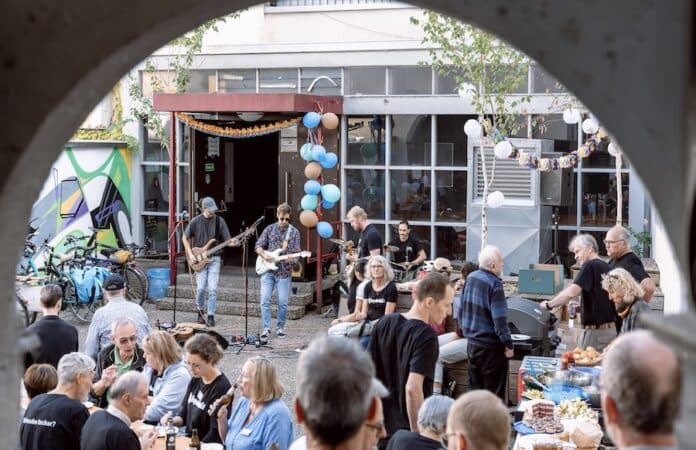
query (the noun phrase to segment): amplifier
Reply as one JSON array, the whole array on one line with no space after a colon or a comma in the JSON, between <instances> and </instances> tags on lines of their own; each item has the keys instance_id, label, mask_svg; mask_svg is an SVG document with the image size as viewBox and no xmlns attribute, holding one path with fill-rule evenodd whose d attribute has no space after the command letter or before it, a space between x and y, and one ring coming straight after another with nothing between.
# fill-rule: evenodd
<instances>
[{"instance_id":1,"label":"amplifier","mask_svg":"<svg viewBox=\"0 0 696 450\"><path fill-rule=\"evenodd\" d=\"M305 282L312 281L316 281L316 262L307 263L307 258L300 258L293 268L291 275L292 281Z\"/></svg>"}]
</instances>

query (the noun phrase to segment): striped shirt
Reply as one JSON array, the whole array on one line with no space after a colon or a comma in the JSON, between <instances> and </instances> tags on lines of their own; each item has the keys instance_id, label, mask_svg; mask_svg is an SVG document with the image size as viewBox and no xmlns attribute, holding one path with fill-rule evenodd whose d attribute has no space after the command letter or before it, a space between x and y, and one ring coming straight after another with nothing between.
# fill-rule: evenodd
<instances>
[{"instance_id":1,"label":"striped shirt","mask_svg":"<svg viewBox=\"0 0 696 450\"><path fill-rule=\"evenodd\" d=\"M490 271L484 269L480 269L468 275L459 303L455 304L455 316L469 342L485 347L497 347L504 346L508 348L513 347L507 320L507 304L501 279Z\"/></svg>"},{"instance_id":2,"label":"striped shirt","mask_svg":"<svg viewBox=\"0 0 696 450\"><path fill-rule=\"evenodd\" d=\"M147 314L141 306L127 300L123 297L115 297L110 299L106 305L98 309L94 314L88 332L85 343L85 353L96 361L99 352L111 344L111 330L112 324L115 320L126 317L131 319L136 325L138 339L137 341L139 345L143 338L150 333L150 327Z\"/></svg>"}]
</instances>

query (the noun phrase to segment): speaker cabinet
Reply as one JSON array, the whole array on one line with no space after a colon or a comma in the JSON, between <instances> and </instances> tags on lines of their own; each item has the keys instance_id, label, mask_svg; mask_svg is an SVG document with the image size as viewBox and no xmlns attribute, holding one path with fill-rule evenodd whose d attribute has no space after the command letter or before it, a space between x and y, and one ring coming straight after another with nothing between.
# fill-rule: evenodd
<instances>
[{"instance_id":1,"label":"speaker cabinet","mask_svg":"<svg viewBox=\"0 0 696 450\"><path fill-rule=\"evenodd\" d=\"M306 258L300 258L293 268L291 275L292 281L301 282L307 282L316 280L316 262L308 263L306 262Z\"/></svg>"},{"instance_id":2,"label":"speaker cabinet","mask_svg":"<svg viewBox=\"0 0 696 450\"><path fill-rule=\"evenodd\" d=\"M573 169L559 169L546 172L540 172L540 180L541 204L551 206L568 206L572 205L574 192L573 173ZM555 158L565 155L562 153L542 153L542 158Z\"/></svg>"}]
</instances>

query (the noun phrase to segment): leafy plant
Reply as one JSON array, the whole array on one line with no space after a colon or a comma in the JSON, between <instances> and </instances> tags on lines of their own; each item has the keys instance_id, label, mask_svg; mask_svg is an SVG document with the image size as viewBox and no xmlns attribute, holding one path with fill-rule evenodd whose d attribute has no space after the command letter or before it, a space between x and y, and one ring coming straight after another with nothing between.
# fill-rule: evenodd
<instances>
[{"instance_id":1,"label":"leafy plant","mask_svg":"<svg viewBox=\"0 0 696 450\"><path fill-rule=\"evenodd\" d=\"M636 244L632 248L633 253L639 256L645 257L649 257L652 240L650 232L646 230L641 231L637 231L628 226L627 225L626 229L631 236L636 240Z\"/></svg>"}]
</instances>

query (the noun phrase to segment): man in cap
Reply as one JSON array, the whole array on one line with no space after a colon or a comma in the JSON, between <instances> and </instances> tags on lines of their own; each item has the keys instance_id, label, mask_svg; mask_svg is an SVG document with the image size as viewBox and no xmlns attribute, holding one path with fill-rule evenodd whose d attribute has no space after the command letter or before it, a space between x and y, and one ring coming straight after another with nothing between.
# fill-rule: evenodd
<instances>
[{"instance_id":1,"label":"man in cap","mask_svg":"<svg viewBox=\"0 0 696 450\"><path fill-rule=\"evenodd\" d=\"M125 280L120 274L110 274L104 282L103 288L106 305L96 311L91 321L85 343L85 353L96 360L98 355L101 350L112 344L112 323L121 318L126 317L130 318L136 326L137 332L137 342L140 343L143 338L151 332L147 314L139 304L128 301L125 297Z\"/></svg>"},{"instance_id":2,"label":"man in cap","mask_svg":"<svg viewBox=\"0 0 696 450\"><path fill-rule=\"evenodd\" d=\"M214 240L218 243L228 242L228 246L238 246L240 242L236 239L231 239L229 231L225 220L215 214L218 209L214 200L210 197L204 197L200 203L202 213L193 218L184 230L182 240L188 260L195 260L192 248L204 248L209 241ZM210 262L196 273L196 300L198 311L198 323L214 327L217 298L217 290L221 265L221 259L222 249L208 256ZM207 319L203 310L204 306L204 296L207 287L208 292Z\"/></svg>"}]
</instances>

